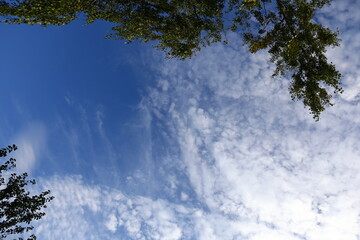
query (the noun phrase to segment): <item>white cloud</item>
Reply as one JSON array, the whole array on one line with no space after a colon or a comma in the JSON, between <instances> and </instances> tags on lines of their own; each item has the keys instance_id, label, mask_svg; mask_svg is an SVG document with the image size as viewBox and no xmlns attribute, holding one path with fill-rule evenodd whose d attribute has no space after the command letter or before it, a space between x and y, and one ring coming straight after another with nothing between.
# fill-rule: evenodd
<instances>
[{"instance_id":1,"label":"white cloud","mask_svg":"<svg viewBox=\"0 0 360 240\"><path fill-rule=\"evenodd\" d=\"M181 191L180 198L182 201L186 201L190 198L189 197L186 193L182 192Z\"/></svg>"},{"instance_id":2,"label":"white cloud","mask_svg":"<svg viewBox=\"0 0 360 240\"><path fill-rule=\"evenodd\" d=\"M118 222L117 217L113 214L112 213L109 217L109 218L105 225L106 225L107 229L111 231L111 232L115 232L117 228L118 224Z\"/></svg>"},{"instance_id":3,"label":"white cloud","mask_svg":"<svg viewBox=\"0 0 360 240\"><path fill-rule=\"evenodd\" d=\"M46 138L47 136L46 129L43 124L35 122L28 124L26 128L21 131L16 135L12 141L18 146L18 150L14 153L13 157L17 160L16 164L17 166L16 170L19 172L25 172L29 173L33 170L36 165L40 155L41 151L46 148Z\"/></svg>"},{"instance_id":4,"label":"white cloud","mask_svg":"<svg viewBox=\"0 0 360 240\"><path fill-rule=\"evenodd\" d=\"M55 198L46 210L46 216L36 225L36 234L39 239L115 239L123 238L140 239L149 239L170 240L181 239L182 235L182 230L177 224L177 208L181 211L181 206L172 205L165 201L161 200L153 200L145 197L127 196L119 191L102 186L85 184L80 176L67 176L65 177L55 176L50 179L40 179L38 188L45 189L51 189L51 193Z\"/></svg>"}]
</instances>

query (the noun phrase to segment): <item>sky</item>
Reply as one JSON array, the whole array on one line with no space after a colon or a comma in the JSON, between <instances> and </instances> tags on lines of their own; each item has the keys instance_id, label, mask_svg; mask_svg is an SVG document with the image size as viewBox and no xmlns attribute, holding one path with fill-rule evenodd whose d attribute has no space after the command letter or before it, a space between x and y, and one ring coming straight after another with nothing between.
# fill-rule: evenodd
<instances>
[{"instance_id":1,"label":"sky","mask_svg":"<svg viewBox=\"0 0 360 240\"><path fill-rule=\"evenodd\" d=\"M1 83L0 108L0 146L15 144L20 148L11 156L17 158L17 172L28 172L37 182L31 192L39 192L49 189L55 198L48 206L45 217L35 223L35 233L40 240L94 239L179 240L320 240L360 240L360 234L360 76L360 28L360 5L354 0L333 0L332 5L324 8L316 16L317 21L340 32L341 47L328 50L327 56L343 74L342 85L345 92L333 98L334 106L327 109L316 123L301 102L292 102L288 90L290 79L271 77L274 67L265 51L251 55L242 44L240 35L229 34L229 45L219 44L205 48L193 58L183 61L164 58L164 54L151 48L151 44L125 44L120 41L103 38L111 28L111 24L100 22L85 26L81 20L62 27L45 27L17 25L0 25L1 36L0 79Z\"/></svg>"}]
</instances>

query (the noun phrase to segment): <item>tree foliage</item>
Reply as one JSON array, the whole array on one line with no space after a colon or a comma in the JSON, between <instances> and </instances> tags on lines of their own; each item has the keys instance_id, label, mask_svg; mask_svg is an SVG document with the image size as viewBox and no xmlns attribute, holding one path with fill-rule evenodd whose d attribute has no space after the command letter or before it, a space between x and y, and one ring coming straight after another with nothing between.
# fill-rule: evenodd
<instances>
[{"instance_id":1,"label":"tree foliage","mask_svg":"<svg viewBox=\"0 0 360 240\"><path fill-rule=\"evenodd\" d=\"M45 191L37 195L32 195L24 188L29 184L36 184L35 180L27 180L28 174L26 173L19 175L15 173L10 173L12 169L16 167L14 158L9 158L4 164L0 165L0 239L6 238L7 236L21 234L31 230L34 228L29 224L34 220L39 220L46 214L40 210L46 207L46 203L52 200L53 196L49 196L50 191ZM0 149L0 157L6 157L7 154L17 149L18 148L14 145ZM27 240L35 240L36 236L33 233ZM21 240L24 239L20 237L17 239Z\"/></svg>"},{"instance_id":2,"label":"tree foliage","mask_svg":"<svg viewBox=\"0 0 360 240\"><path fill-rule=\"evenodd\" d=\"M154 41L155 47L165 51L168 57L173 57L184 59L191 57L202 48L216 42L226 43L226 32L232 31L241 33L250 51L254 53L262 49L267 49L271 55L271 59L276 65L274 76L278 75L291 76L292 80L289 90L293 100L301 100L317 120L326 107L331 105L331 91L338 93L342 92L339 82L341 75L332 63L327 60L325 53L328 47L339 46L338 33L314 21L316 10L331 2L330 0L164 0L14 0L10 1L0 1L0 14L4 23L19 23L49 25L61 25L68 24L79 16L85 16L86 22L91 23L97 20L104 20L115 24L109 37L121 39L131 42L138 39L143 42Z\"/></svg>"}]
</instances>

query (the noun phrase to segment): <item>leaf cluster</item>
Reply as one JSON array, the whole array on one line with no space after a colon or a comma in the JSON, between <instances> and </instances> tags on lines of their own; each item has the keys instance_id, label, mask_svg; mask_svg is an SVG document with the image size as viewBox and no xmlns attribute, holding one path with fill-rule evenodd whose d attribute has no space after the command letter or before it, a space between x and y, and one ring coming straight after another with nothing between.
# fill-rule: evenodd
<instances>
[{"instance_id":1,"label":"leaf cluster","mask_svg":"<svg viewBox=\"0 0 360 240\"><path fill-rule=\"evenodd\" d=\"M276 69L273 76L281 75L285 76L290 74L292 81L289 91L293 100L302 100L305 107L309 107L310 111L316 120L319 120L320 113L326 109L324 107L333 105L330 101L332 97L328 89L332 88L334 93L342 93L340 82L341 75L333 63L328 62L325 52L330 47L339 46L338 32L334 32L318 23L313 20L316 10L331 1L315 0L311 1L301 0L277 0L275 8L270 11L266 11L265 3L269 1L264 0L262 4L249 11L255 16L251 23L247 22L244 38L251 52L256 52L262 49L267 49L271 56L271 61L276 64Z\"/></svg>"},{"instance_id":2,"label":"leaf cluster","mask_svg":"<svg viewBox=\"0 0 360 240\"><path fill-rule=\"evenodd\" d=\"M16 173L9 173L12 169L16 167L16 161L13 157L3 163L5 164L0 165L0 239L3 239L10 235L15 235L27 232L34 228L29 224L34 220L39 220L46 214L40 210L46 207L46 203L52 200L54 197L49 195L50 191L45 191L37 195L30 195L30 192L25 189L28 184L36 184L35 180L27 180L28 174L24 173L19 175ZM16 144L5 148L0 149L0 157L6 157L7 154L17 149ZM37 237L33 234L26 240L35 240ZM24 239L20 237L17 239L21 240Z\"/></svg>"}]
</instances>

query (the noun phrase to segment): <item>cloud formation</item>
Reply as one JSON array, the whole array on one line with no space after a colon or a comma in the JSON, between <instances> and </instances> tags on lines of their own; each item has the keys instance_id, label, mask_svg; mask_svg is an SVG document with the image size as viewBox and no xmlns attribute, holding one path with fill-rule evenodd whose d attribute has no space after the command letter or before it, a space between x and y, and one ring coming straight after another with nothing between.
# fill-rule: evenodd
<instances>
[{"instance_id":1,"label":"cloud formation","mask_svg":"<svg viewBox=\"0 0 360 240\"><path fill-rule=\"evenodd\" d=\"M172 205L164 200L153 200L145 197L137 196L127 196L120 191L97 185L89 185L85 183L80 176L72 176L62 177L56 176L51 179L46 180L42 179L39 186L44 189L52 189L52 194L55 198L48 209L45 217L41 220L36 228L36 235L42 239L117 239L121 238L138 239L167 239L171 240L180 239L183 233L177 222L177 216L189 211L180 206Z\"/></svg>"},{"instance_id":2,"label":"cloud formation","mask_svg":"<svg viewBox=\"0 0 360 240\"><path fill-rule=\"evenodd\" d=\"M229 237L234 238L240 234L243 239L273 239L315 239L326 237L328 239L357 239L360 213L359 203L360 193L357 189L359 182L360 155L359 151L357 95L358 91L353 76L359 76L358 56L354 56L353 51L359 48L357 42L350 44L350 37L356 37L359 32L351 20L357 13L353 4L349 3L340 3L338 19L331 19L332 26L346 22L346 27L341 36L344 42L341 49L329 51L329 57L336 60L344 76L345 95L335 100L337 105L324 113L320 122L316 124L299 103L290 102L287 90L287 79L271 79L272 65L268 63L266 54L249 55L242 47L237 36L232 36L230 47L218 46L204 51L189 63L162 63L158 87L151 90L149 98L149 108L170 133L179 148L177 157L185 165L179 169L186 172L196 198L212 214L217 214L241 224ZM218 221L206 231L210 235L201 239L219 239L222 235L217 230L221 225ZM331 10L324 10L321 21L325 22L326 11L335 11L333 5Z\"/></svg>"},{"instance_id":3,"label":"cloud formation","mask_svg":"<svg viewBox=\"0 0 360 240\"><path fill-rule=\"evenodd\" d=\"M360 74L358 56L353 53L360 49L358 38L360 32L357 27L359 7L354 1L334 1L333 5L321 12L319 22L345 29L341 34L344 43L340 49L329 50L329 56L342 71L345 94L334 99L336 105L325 112L319 122L315 122L300 102L291 102L287 89L289 84L287 79L270 79L273 69L265 52L250 56L237 35L230 35L230 46L219 45L205 49L190 61L182 62L171 60L166 62L154 57L152 68L157 77L156 86L150 87L140 106L147 132L146 144L148 152L147 164L152 167L150 173L139 172L143 189L147 187L146 177L155 174L159 184L157 197L148 193L132 195L124 193L121 188L117 189L86 183L79 176L55 177L42 181L42 188L52 190L56 198L36 230L41 239L160 239L164 240L187 239L209 240L213 239L264 240L297 240L301 239L354 240L359 239L360 213L360 180L359 115L358 100L360 89L356 84ZM99 114L99 130L104 126ZM136 175L128 178L136 180Z\"/></svg>"}]
</instances>

